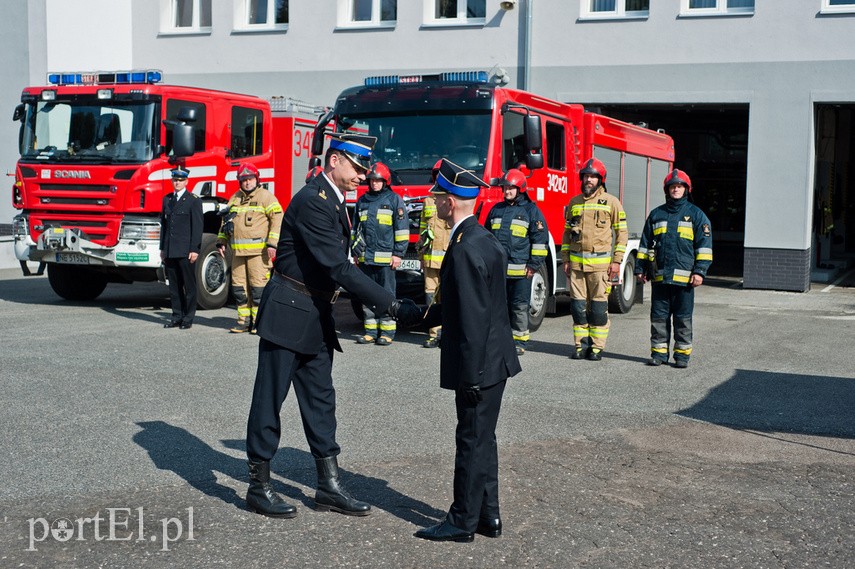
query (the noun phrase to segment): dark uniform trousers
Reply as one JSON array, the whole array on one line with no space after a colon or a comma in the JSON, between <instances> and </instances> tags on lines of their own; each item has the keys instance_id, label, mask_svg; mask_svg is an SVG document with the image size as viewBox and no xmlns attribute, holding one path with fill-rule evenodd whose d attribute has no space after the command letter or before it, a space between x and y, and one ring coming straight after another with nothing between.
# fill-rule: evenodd
<instances>
[{"instance_id":1,"label":"dark uniform trousers","mask_svg":"<svg viewBox=\"0 0 855 569\"><path fill-rule=\"evenodd\" d=\"M454 477L454 498L447 517L449 523L458 528L469 529L476 528L479 518L499 518L498 458L497 441L495 434L504 390L507 382L503 381L481 390L483 399L475 406L467 405L459 390L455 398L457 417L455 466Z\"/></svg>"},{"instance_id":2,"label":"dark uniform trousers","mask_svg":"<svg viewBox=\"0 0 855 569\"><path fill-rule=\"evenodd\" d=\"M195 316L197 301L197 285L194 265L190 263L189 258L185 257L164 259L164 268L169 284L169 289L172 312L172 321L188 324L192 322Z\"/></svg>"},{"instance_id":3,"label":"dark uniform trousers","mask_svg":"<svg viewBox=\"0 0 855 569\"><path fill-rule=\"evenodd\" d=\"M651 293L651 344L653 353L667 360L673 322L674 348L674 359L688 361L691 353L693 332L692 319L694 304L694 287L687 285L677 285L658 283L653 283Z\"/></svg>"},{"instance_id":4,"label":"dark uniform trousers","mask_svg":"<svg viewBox=\"0 0 855 569\"><path fill-rule=\"evenodd\" d=\"M281 433L280 410L292 384L297 398L303 426L312 455L316 458L335 456L341 452L336 440L335 395L331 374L334 349L330 348L317 354L301 354L281 347L262 338L259 347L258 365L253 397L248 420L247 439L247 456L254 461L270 461L278 449Z\"/></svg>"}]
</instances>

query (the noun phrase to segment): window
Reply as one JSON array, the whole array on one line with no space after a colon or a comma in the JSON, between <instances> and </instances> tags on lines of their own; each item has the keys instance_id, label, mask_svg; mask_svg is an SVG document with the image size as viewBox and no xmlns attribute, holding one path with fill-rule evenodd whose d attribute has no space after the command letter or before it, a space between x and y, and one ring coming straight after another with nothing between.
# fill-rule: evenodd
<instances>
[{"instance_id":1,"label":"window","mask_svg":"<svg viewBox=\"0 0 855 569\"><path fill-rule=\"evenodd\" d=\"M175 99L169 99L166 104L166 110L167 120L172 121L176 121L181 109L189 107L196 110L196 120L191 123L194 128L194 134L195 138L194 151L199 152L205 150L206 120L206 109L204 103ZM167 124L165 147L168 154L172 149L172 128Z\"/></svg>"},{"instance_id":2,"label":"window","mask_svg":"<svg viewBox=\"0 0 855 569\"><path fill-rule=\"evenodd\" d=\"M161 33L192 33L196 32L207 33L211 31L212 21L211 0L161 0Z\"/></svg>"},{"instance_id":3,"label":"window","mask_svg":"<svg viewBox=\"0 0 855 569\"><path fill-rule=\"evenodd\" d=\"M232 142L231 149L231 158L237 158L260 155L264 152L263 127L263 114L261 110L235 106L232 110L231 133Z\"/></svg>"},{"instance_id":4,"label":"window","mask_svg":"<svg viewBox=\"0 0 855 569\"><path fill-rule=\"evenodd\" d=\"M339 28L368 27L394 27L397 17L397 0L338 0L338 24Z\"/></svg>"},{"instance_id":5,"label":"window","mask_svg":"<svg viewBox=\"0 0 855 569\"><path fill-rule=\"evenodd\" d=\"M263 31L287 29L289 21L289 0L235 0L235 29L247 31Z\"/></svg>"},{"instance_id":6,"label":"window","mask_svg":"<svg viewBox=\"0 0 855 569\"><path fill-rule=\"evenodd\" d=\"M553 170L564 170L565 166L565 127L561 124L547 121L546 126L546 146L545 150L547 167Z\"/></svg>"},{"instance_id":7,"label":"window","mask_svg":"<svg viewBox=\"0 0 855 569\"><path fill-rule=\"evenodd\" d=\"M632 18L648 18L650 0L581 0L581 19Z\"/></svg>"},{"instance_id":8,"label":"window","mask_svg":"<svg viewBox=\"0 0 855 569\"><path fill-rule=\"evenodd\" d=\"M685 16L706 16L745 14L749 15L754 13L755 0L681 0L681 10L680 15Z\"/></svg>"},{"instance_id":9,"label":"window","mask_svg":"<svg viewBox=\"0 0 855 569\"><path fill-rule=\"evenodd\" d=\"M428 25L484 25L486 21L486 0L424 0L424 22Z\"/></svg>"},{"instance_id":10,"label":"window","mask_svg":"<svg viewBox=\"0 0 855 569\"><path fill-rule=\"evenodd\" d=\"M504 172L512 168L516 168L521 164L525 164L526 152L524 125L524 115L516 112L506 112L503 117L502 144L502 163Z\"/></svg>"},{"instance_id":11,"label":"window","mask_svg":"<svg viewBox=\"0 0 855 569\"><path fill-rule=\"evenodd\" d=\"M855 13L855 0L822 0L821 13Z\"/></svg>"}]
</instances>

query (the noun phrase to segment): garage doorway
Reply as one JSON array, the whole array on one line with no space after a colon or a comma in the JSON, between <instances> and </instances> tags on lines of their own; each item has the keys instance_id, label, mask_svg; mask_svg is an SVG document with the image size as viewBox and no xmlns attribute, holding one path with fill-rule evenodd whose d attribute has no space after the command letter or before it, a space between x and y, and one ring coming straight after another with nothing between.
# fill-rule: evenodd
<instances>
[{"instance_id":1,"label":"garage doorway","mask_svg":"<svg viewBox=\"0 0 855 569\"><path fill-rule=\"evenodd\" d=\"M652 129L662 129L675 140L675 167L687 172L693 183L693 200L709 217L713 228L714 246L714 259L709 274L715 276L743 277L748 130L749 105L703 105L681 104L677 105L598 105L589 109L632 123L641 123Z\"/></svg>"},{"instance_id":2,"label":"garage doorway","mask_svg":"<svg viewBox=\"0 0 855 569\"><path fill-rule=\"evenodd\" d=\"M816 104L815 109L815 174L814 191L812 280L820 282L831 282L846 269L855 266L855 128L855 104Z\"/></svg>"}]
</instances>

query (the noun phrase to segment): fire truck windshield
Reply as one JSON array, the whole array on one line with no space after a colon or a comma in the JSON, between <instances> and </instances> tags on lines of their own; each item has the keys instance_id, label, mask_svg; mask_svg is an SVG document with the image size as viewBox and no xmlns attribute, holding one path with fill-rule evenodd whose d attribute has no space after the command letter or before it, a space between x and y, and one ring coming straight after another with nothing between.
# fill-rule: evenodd
<instances>
[{"instance_id":1,"label":"fire truck windshield","mask_svg":"<svg viewBox=\"0 0 855 569\"><path fill-rule=\"evenodd\" d=\"M106 164L115 163L138 163L150 160L154 154L155 113L156 105L153 101L128 101L100 100L94 97L76 97L72 100L38 101L27 105L26 115L21 128L21 156L23 161L77 162Z\"/></svg>"},{"instance_id":2,"label":"fire truck windshield","mask_svg":"<svg viewBox=\"0 0 855 569\"><path fill-rule=\"evenodd\" d=\"M463 167L472 170L479 176L483 175L486 162L490 131L491 115L489 110L472 110L464 113L436 112L424 112L409 114L381 114L371 115L361 114L339 117L339 124L354 132L367 133L378 138L373 153L375 159L386 164L396 176L396 183L411 184L429 184L431 169L439 158L446 158Z\"/></svg>"}]
</instances>

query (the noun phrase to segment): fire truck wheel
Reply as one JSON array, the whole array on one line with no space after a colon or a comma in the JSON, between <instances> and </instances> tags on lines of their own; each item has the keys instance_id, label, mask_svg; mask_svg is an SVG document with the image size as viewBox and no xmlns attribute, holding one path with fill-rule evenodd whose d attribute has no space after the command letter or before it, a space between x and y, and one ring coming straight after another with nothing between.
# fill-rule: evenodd
<instances>
[{"instance_id":1,"label":"fire truck wheel","mask_svg":"<svg viewBox=\"0 0 855 569\"><path fill-rule=\"evenodd\" d=\"M542 323L546 313L550 294L548 275L547 262L543 263L536 273L532 276L529 316L529 331L536 331Z\"/></svg>"},{"instance_id":2,"label":"fire truck wheel","mask_svg":"<svg viewBox=\"0 0 855 569\"><path fill-rule=\"evenodd\" d=\"M219 253L216 248L216 236L212 234L203 234L201 251L195 264L197 281L197 306L203 310L218 309L225 305L228 298L230 281L227 262Z\"/></svg>"},{"instance_id":3,"label":"fire truck wheel","mask_svg":"<svg viewBox=\"0 0 855 569\"><path fill-rule=\"evenodd\" d=\"M622 284L613 286L609 298L609 311L613 313L624 314L629 312L634 304L636 292L636 279L634 274L635 262L635 257L630 255L625 262L622 277Z\"/></svg>"},{"instance_id":4,"label":"fire truck wheel","mask_svg":"<svg viewBox=\"0 0 855 569\"><path fill-rule=\"evenodd\" d=\"M54 292L64 299L72 301L89 301L95 299L105 290L107 283L106 276L88 268L71 265L64 265L51 263L48 268L48 280Z\"/></svg>"}]
</instances>

